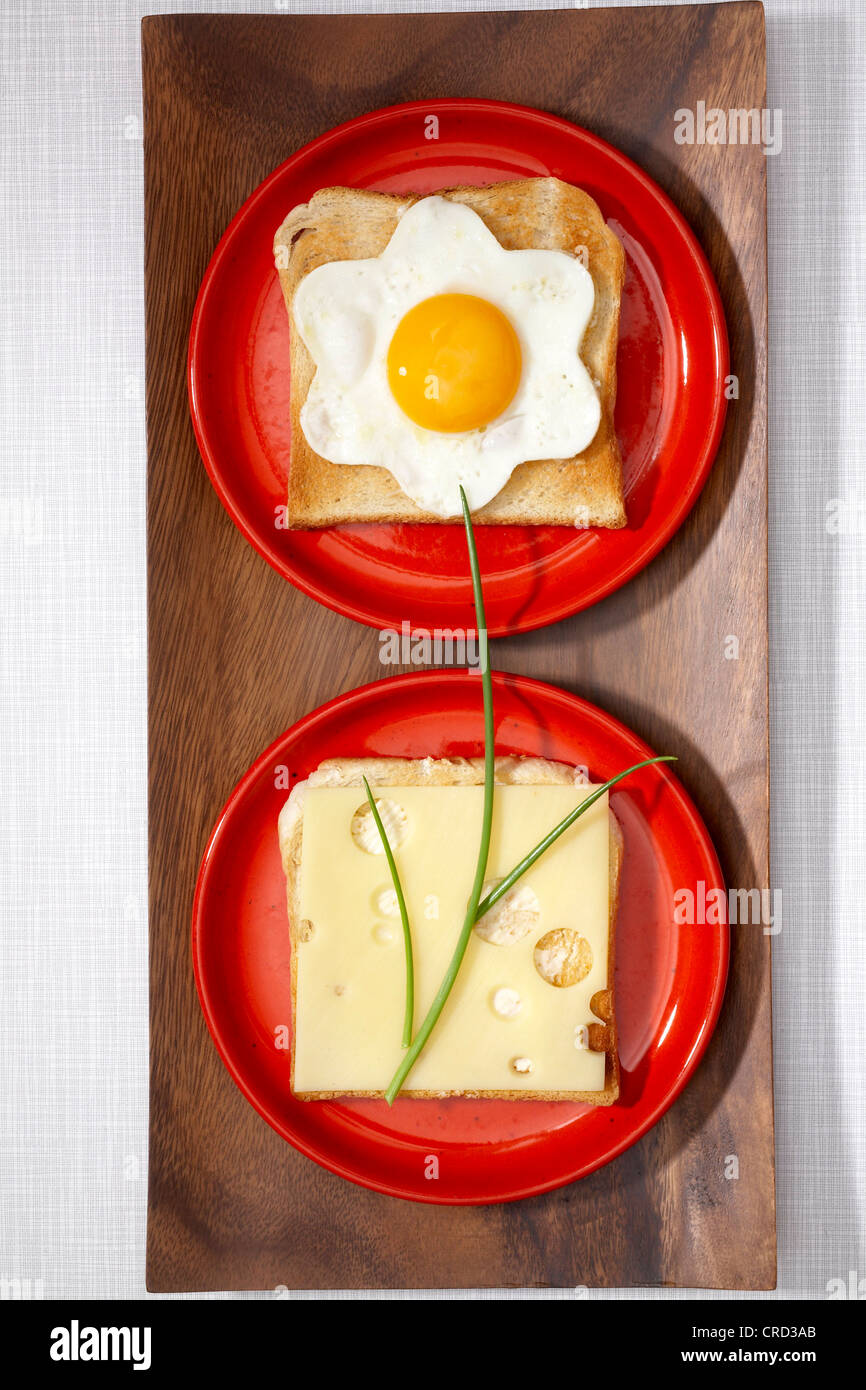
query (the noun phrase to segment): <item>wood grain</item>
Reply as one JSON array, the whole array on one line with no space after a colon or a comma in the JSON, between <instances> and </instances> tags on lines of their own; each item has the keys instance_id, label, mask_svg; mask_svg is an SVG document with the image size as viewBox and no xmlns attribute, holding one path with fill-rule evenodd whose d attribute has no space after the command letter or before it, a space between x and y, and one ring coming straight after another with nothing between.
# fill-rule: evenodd
<instances>
[{"instance_id":1,"label":"wood grain","mask_svg":"<svg viewBox=\"0 0 866 1390\"><path fill-rule=\"evenodd\" d=\"M645 9L352 17L164 16L144 19L149 602L151 1094L147 1280L150 1290L476 1286L669 1285L756 1289L775 1285L775 1245L769 940L757 926L734 929L731 982L719 1028L693 1081L661 1122L633 1149L588 1179L546 1196L502 1207L436 1208L381 1197L335 1178L294 1152L249 1108L218 1059L197 1004L190 958L189 924L195 873L212 823L228 791L262 748L306 710L380 674L375 633L316 605L271 571L233 527L206 478L187 415L185 356L194 297L215 244L236 209L266 174L299 145L362 111L426 96L485 96L542 107L584 125L626 151L665 189L697 232L721 287L740 389L709 484L681 531L642 576L592 610L544 631L494 644L493 663L570 688L610 710L654 746L678 748L680 774L707 821L731 887L768 884L766 508L766 252L765 157L760 148L675 144L674 111L703 101L726 109L766 106L763 7L744 3ZM727 1155L739 1159L739 1179L725 1180ZM739 639L739 658L725 660L726 637Z\"/></svg>"}]
</instances>

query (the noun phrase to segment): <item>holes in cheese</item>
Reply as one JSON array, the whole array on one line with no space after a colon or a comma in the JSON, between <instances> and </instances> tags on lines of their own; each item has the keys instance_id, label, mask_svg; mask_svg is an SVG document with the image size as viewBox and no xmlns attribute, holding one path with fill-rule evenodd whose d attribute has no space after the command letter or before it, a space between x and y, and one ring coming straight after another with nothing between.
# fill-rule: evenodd
<instances>
[{"instance_id":1,"label":"holes in cheese","mask_svg":"<svg viewBox=\"0 0 866 1390\"><path fill-rule=\"evenodd\" d=\"M398 933L395 927L385 923L377 923L372 930L372 935L374 940L378 945L385 946L389 946L395 944L398 938Z\"/></svg>"},{"instance_id":2,"label":"holes in cheese","mask_svg":"<svg viewBox=\"0 0 866 1390\"><path fill-rule=\"evenodd\" d=\"M494 1012L499 1018L508 1019L515 1018L521 1013L522 1003L519 993L515 989L508 987L500 987L493 991L490 1001Z\"/></svg>"},{"instance_id":3,"label":"holes in cheese","mask_svg":"<svg viewBox=\"0 0 866 1390\"><path fill-rule=\"evenodd\" d=\"M351 836L356 847L366 853L384 855L384 847L369 804L365 803L355 810L351 822ZM392 851L398 848L405 842L408 832L408 819L404 808L390 798L376 799L376 806Z\"/></svg>"},{"instance_id":4,"label":"holes in cheese","mask_svg":"<svg viewBox=\"0 0 866 1390\"><path fill-rule=\"evenodd\" d=\"M605 1023L610 1023L613 1018L613 1005L612 994L609 989L595 991L590 1000L590 1011Z\"/></svg>"},{"instance_id":5,"label":"holes in cheese","mask_svg":"<svg viewBox=\"0 0 866 1390\"><path fill-rule=\"evenodd\" d=\"M588 941L571 928L557 928L543 935L536 944L534 951L534 964L539 975L548 983L558 988L571 987L587 977L592 967L593 955Z\"/></svg>"},{"instance_id":6,"label":"holes in cheese","mask_svg":"<svg viewBox=\"0 0 866 1390\"><path fill-rule=\"evenodd\" d=\"M532 888L526 884L517 884L475 924L474 931L482 940L495 945L512 945L540 926L541 910L538 898ZM492 892L500 880L495 880L483 886L482 899Z\"/></svg>"},{"instance_id":7,"label":"holes in cheese","mask_svg":"<svg viewBox=\"0 0 866 1390\"><path fill-rule=\"evenodd\" d=\"M383 886L373 894L373 905L376 912L383 916L390 917L399 917L399 906L396 893L392 886Z\"/></svg>"},{"instance_id":8,"label":"holes in cheese","mask_svg":"<svg viewBox=\"0 0 866 1390\"><path fill-rule=\"evenodd\" d=\"M312 922L308 919L302 919L299 924L298 929L298 939L302 942L309 942L312 938L314 934L314 927Z\"/></svg>"},{"instance_id":9,"label":"holes in cheese","mask_svg":"<svg viewBox=\"0 0 866 1390\"><path fill-rule=\"evenodd\" d=\"M511 1059L510 1068L516 1075L527 1076L531 1074L534 1070L534 1063L529 1057L515 1057Z\"/></svg>"}]
</instances>

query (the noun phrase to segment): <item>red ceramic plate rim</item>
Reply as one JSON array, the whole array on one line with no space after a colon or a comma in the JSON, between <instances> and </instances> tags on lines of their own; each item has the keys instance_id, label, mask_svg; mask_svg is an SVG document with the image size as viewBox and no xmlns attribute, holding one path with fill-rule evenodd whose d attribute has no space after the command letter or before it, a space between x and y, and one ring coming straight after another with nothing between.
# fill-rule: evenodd
<instances>
[{"instance_id":1,"label":"red ceramic plate rim","mask_svg":"<svg viewBox=\"0 0 866 1390\"><path fill-rule=\"evenodd\" d=\"M716 380L723 381L729 369L729 348L724 314L718 288L694 233L667 195L641 168L606 140L561 117L519 104L480 98L440 98L379 108L337 125L298 149L264 179L240 207L217 244L202 281L193 312L187 357L187 382L192 423L200 453L213 486L229 515L250 544L275 570L305 594L330 609L371 627L387 626L387 619L354 605L344 593L338 598L310 577L288 566L283 556L264 541L236 503L229 488L224 485L218 459L208 437L198 399L196 383L202 318L223 258L229 253L234 234L275 182L293 168L351 132L414 113L433 113L446 110L501 112L503 116L520 117L539 126L574 133L627 172L678 227L706 298L712 330ZM714 393L703 440L695 448L696 459L678 504L620 566L617 572L584 589L578 602L565 591L559 601L549 598L542 612L530 612L506 628L509 635L549 625L582 610L619 589L645 567L671 539L696 502L715 459L725 422L726 401L721 391ZM490 623L491 636L506 635L506 630ZM556 569L555 557L549 567Z\"/></svg>"},{"instance_id":2,"label":"red ceramic plate rim","mask_svg":"<svg viewBox=\"0 0 866 1390\"><path fill-rule=\"evenodd\" d=\"M564 1186L602 1167L639 1141L672 1105L691 1078L706 1049L718 1021L727 982L729 959L729 928L727 922L720 925L707 1006L686 1059L660 1099L635 1126L608 1143L602 1152L575 1163L573 1171L542 1181L525 1183L492 1195L429 1197L366 1176L362 1171L297 1136L255 1092L233 1059L231 1044L222 1031L219 1011L209 993L202 956L202 911L215 849L232 812L239 806L264 769L272 764L275 751L292 735L298 737L329 721L330 714L364 702L387 686L408 691L422 683L445 682L466 672L424 672L403 674L355 688L314 709L281 734L259 756L236 785L219 814L204 851L195 888L192 913L192 957L196 987L207 1026L219 1054L232 1079L256 1111L286 1141L317 1164L351 1182L389 1196L436 1205L487 1205L519 1200ZM506 682L512 689L581 711L627 737L645 758L654 756L652 749L622 723L598 707L553 685L523 676L494 671L494 688ZM713 866L716 883L724 882L717 855L696 807L668 765L662 764L657 769L674 794L706 861Z\"/></svg>"}]
</instances>

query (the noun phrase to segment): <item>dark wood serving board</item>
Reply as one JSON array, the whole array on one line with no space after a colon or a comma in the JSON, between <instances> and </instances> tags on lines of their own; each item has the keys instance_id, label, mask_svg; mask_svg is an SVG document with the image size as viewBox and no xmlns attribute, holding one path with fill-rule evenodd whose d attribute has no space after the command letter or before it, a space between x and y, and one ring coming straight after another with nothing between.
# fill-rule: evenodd
<instances>
[{"instance_id":1,"label":"dark wood serving board","mask_svg":"<svg viewBox=\"0 0 866 1390\"><path fill-rule=\"evenodd\" d=\"M142 21L145 145L149 606L151 1104L147 1281L150 1290L658 1285L766 1290L776 1282L769 936L758 926L734 927L730 983L720 1024L703 1061L683 1095L643 1141L589 1178L545 1196L493 1208L432 1207L387 1198L342 1181L295 1152L249 1107L219 1060L199 1009L190 960L190 916L196 872L210 829L228 792L262 749L309 708L382 674L375 632L317 605L272 571L234 528L207 479L189 421L185 380L187 342L195 295L217 240L247 195L300 144L362 112L406 100L444 96L493 97L549 110L597 133L629 154L664 188L697 232L721 288L739 389L709 483L682 529L642 575L592 610L545 630L493 644L493 664L570 688L609 710L657 748L677 748L681 776L707 822L731 888L768 885L766 490L766 159L761 147L674 143L675 113L681 107L762 108L766 105L764 16L760 3L663 8L361 17L161 16ZM726 639L738 638L738 658L725 659Z\"/></svg>"}]
</instances>

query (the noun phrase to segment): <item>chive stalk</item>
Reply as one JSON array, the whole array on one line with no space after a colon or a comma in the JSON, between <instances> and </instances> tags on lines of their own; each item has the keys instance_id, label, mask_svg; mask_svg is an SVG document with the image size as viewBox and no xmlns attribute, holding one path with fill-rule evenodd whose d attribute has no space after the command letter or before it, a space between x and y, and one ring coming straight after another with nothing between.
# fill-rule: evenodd
<instances>
[{"instance_id":1,"label":"chive stalk","mask_svg":"<svg viewBox=\"0 0 866 1390\"><path fill-rule=\"evenodd\" d=\"M438 1021L455 982L476 922L493 907L556 841L569 828L607 792L626 777L647 767L677 760L674 755L655 756L633 765L598 787L542 839L497 885L482 901L481 896L488 860L491 836L495 763L492 682L486 646L487 635L483 593L472 522L464 490L461 485L460 493L469 553L481 664L485 740L484 751L484 793L481 836L474 880L461 932L440 986L415 1037L410 1041L412 1014L410 999L413 988L411 934L396 867L372 794L365 778L364 785L384 845L401 910L406 944L407 976L407 1006L403 1045L406 1051L385 1093L388 1104L393 1104Z\"/></svg>"},{"instance_id":2,"label":"chive stalk","mask_svg":"<svg viewBox=\"0 0 866 1390\"><path fill-rule=\"evenodd\" d=\"M661 755L640 762L630 767L596 788L580 805L571 812L538 843L496 886L479 905L476 920L480 920L514 885L532 866L544 852L596 802L615 785L629 775L642 769L659 763L676 761L676 755Z\"/></svg>"},{"instance_id":3,"label":"chive stalk","mask_svg":"<svg viewBox=\"0 0 866 1390\"><path fill-rule=\"evenodd\" d=\"M399 909L403 930L405 954L405 1003L402 1048L408 1048L411 1041L414 1018L414 959L410 925L403 891L396 864L380 814L366 776L363 776L363 782L371 812L381 839Z\"/></svg>"},{"instance_id":4,"label":"chive stalk","mask_svg":"<svg viewBox=\"0 0 866 1390\"><path fill-rule=\"evenodd\" d=\"M385 1093L385 1100L392 1105L434 1028L449 996L466 952L477 915L486 872L491 836L494 781L494 734L492 680L486 645L487 634L483 592L476 546L469 508L462 485L460 494L469 554L478 639L480 648L484 723L484 790L481 833L475 875L463 924L452 956L437 992L419 1029L399 1065Z\"/></svg>"}]
</instances>

